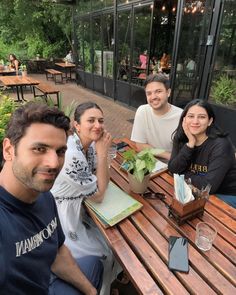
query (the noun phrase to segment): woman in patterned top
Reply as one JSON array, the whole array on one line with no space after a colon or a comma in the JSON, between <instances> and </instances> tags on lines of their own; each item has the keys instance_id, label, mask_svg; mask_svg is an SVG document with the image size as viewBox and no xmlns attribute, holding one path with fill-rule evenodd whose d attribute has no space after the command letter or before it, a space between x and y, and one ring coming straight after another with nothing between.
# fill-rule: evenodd
<instances>
[{"instance_id":1,"label":"woman in patterned top","mask_svg":"<svg viewBox=\"0 0 236 295\"><path fill-rule=\"evenodd\" d=\"M104 267L103 287L100 294L109 294L111 281L114 279L113 270L114 259L112 253L98 229L91 219L86 213L83 206L83 199L90 198L97 202L102 202L109 180L108 155L108 150L111 144L112 138L110 134L104 128L104 117L101 108L96 104L92 102L87 102L77 106L74 116L74 133L68 139L67 148L64 165L57 178L51 191L56 201L59 215L64 233L66 237L65 243L71 251L73 256L77 258L93 255L100 256L103 261Z\"/></svg>"}]
</instances>

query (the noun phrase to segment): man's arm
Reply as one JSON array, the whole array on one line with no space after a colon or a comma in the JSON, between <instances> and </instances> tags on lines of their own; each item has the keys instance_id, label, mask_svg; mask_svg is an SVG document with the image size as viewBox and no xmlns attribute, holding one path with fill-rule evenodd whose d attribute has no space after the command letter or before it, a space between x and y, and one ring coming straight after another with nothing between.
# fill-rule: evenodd
<instances>
[{"instance_id":1,"label":"man's arm","mask_svg":"<svg viewBox=\"0 0 236 295\"><path fill-rule=\"evenodd\" d=\"M96 295L97 291L85 276L79 268L67 247L63 244L59 249L55 260L53 264L52 263L51 271L57 276L63 280L69 283L87 295Z\"/></svg>"},{"instance_id":2,"label":"man's arm","mask_svg":"<svg viewBox=\"0 0 236 295\"><path fill-rule=\"evenodd\" d=\"M155 155L156 157L161 158L168 160L170 160L171 153L162 150L161 153L160 151L159 153L157 148L157 153ZM140 143L136 142L136 146L138 151L140 151L146 148L154 148L154 147L148 144L144 143Z\"/></svg>"}]
</instances>

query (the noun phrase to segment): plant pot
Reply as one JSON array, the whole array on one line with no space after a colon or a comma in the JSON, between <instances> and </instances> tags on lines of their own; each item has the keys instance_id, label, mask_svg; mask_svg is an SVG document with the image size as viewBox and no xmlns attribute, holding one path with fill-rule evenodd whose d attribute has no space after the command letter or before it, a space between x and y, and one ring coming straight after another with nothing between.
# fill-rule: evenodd
<instances>
[{"instance_id":1,"label":"plant pot","mask_svg":"<svg viewBox=\"0 0 236 295\"><path fill-rule=\"evenodd\" d=\"M132 174L128 173L128 176L130 188L133 192L138 193L144 193L147 189L150 177L150 174L149 174L145 176L144 177L143 181L141 182L138 181Z\"/></svg>"},{"instance_id":2,"label":"plant pot","mask_svg":"<svg viewBox=\"0 0 236 295\"><path fill-rule=\"evenodd\" d=\"M26 77L27 75L27 71L22 71L22 77Z\"/></svg>"}]
</instances>

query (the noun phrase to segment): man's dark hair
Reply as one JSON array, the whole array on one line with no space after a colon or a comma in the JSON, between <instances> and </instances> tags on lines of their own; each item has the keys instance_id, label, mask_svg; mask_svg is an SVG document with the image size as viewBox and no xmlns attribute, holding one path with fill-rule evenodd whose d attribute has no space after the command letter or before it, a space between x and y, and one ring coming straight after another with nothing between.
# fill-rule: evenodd
<instances>
[{"instance_id":1,"label":"man's dark hair","mask_svg":"<svg viewBox=\"0 0 236 295\"><path fill-rule=\"evenodd\" d=\"M70 119L61 111L55 107L50 107L42 103L30 102L16 109L14 113L13 113L7 126L6 131L5 137L10 139L11 143L16 146L20 140L25 134L27 129L31 124L36 123L43 123L52 125L57 128L63 129L67 133L70 128Z\"/></svg>"},{"instance_id":2,"label":"man's dark hair","mask_svg":"<svg viewBox=\"0 0 236 295\"><path fill-rule=\"evenodd\" d=\"M144 85L145 89L149 83L156 82L162 83L165 87L167 91L170 87L170 82L168 78L163 74L159 73L161 74L151 74L149 75L144 83Z\"/></svg>"}]
</instances>

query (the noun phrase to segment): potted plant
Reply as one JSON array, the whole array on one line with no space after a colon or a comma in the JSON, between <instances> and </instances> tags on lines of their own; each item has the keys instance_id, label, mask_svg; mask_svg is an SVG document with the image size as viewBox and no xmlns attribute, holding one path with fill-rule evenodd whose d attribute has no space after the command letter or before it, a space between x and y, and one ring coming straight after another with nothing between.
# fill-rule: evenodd
<instances>
[{"instance_id":1,"label":"potted plant","mask_svg":"<svg viewBox=\"0 0 236 295\"><path fill-rule=\"evenodd\" d=\"M145 149L140 152L137 153L137 152L131 149L132 150L125 151L123 154L124 162L123 160L122 167L123 167L127 170L130 187L133 192L140 193L144 193L146 190L148 185L149 177L150 179L150 174L154 168L157 160L154 155L155 153L155 149Z\"/></svg>"},{"instance_id":2,"label":"potted plant","mask_svg":"<svg viewBox=\"0 0 236 295\"><path fill-rule=\"evenodd\" d=\"M213 82L212 91L211 95L214 102L225 105L235 105L236 101L236 80L232 78L230 78L226 75L223 75L219 77L219 79Z\"/></svg>"},{"instance_id":3,"label":"potted plant","mask_svg":"<svg viewBox=\"0 0 236 295\"><path fill-rule=\"evenodd\" d=\"M23 77L27 76L27 68L25 64L21 64L19 68L21 72Z\"/></svg>"}]
</instances>

